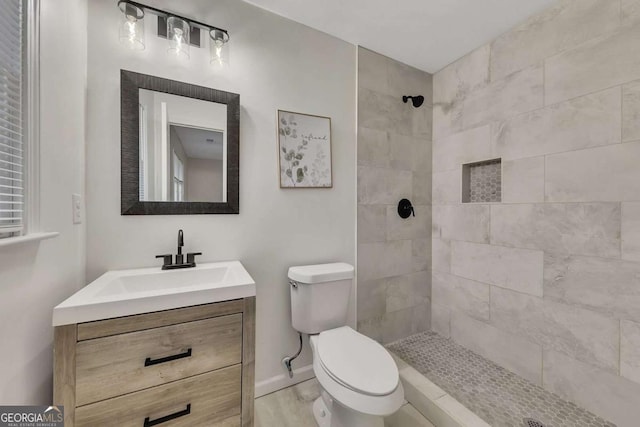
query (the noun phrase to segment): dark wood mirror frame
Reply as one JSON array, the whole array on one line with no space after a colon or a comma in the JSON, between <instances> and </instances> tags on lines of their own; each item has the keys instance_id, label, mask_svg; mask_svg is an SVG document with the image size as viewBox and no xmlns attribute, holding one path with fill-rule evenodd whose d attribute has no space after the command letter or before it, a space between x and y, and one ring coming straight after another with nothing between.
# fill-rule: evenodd
<instances>
[{"instance_id":1,"label":"dark wood mirror frame","mask_svg":"<svg viewBox=\"0 0 640 427\"><path fill-rule=\"evenodd\" d=\"M240 96L237 94L133 72L121 69L121 215L178 215L201 214L239 214L239 146ZM139 201L139 89L143 89L223 104L227 105L227 202L183 202Z\"/></svg>"}]
</instances>

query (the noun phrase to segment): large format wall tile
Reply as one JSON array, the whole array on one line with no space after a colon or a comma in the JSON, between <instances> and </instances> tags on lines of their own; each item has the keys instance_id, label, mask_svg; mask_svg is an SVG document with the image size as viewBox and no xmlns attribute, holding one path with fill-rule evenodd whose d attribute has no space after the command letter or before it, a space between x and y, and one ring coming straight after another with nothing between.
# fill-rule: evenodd
<instances>
[{"instance_id":1,"label":"large format wall tile","mask_svg":"<svg viewBox=\"0 0 640 427\"><path fill-rule=\"evenodd\" d=\"M387 57L362 47L358 47L358 78L357 80L359 89L368 89L390 95L394 94L390 90L388 83L389 68L388 65L391 60Z\"/></svg>"},{"instance_id":2,"label":"large format wall tile","mask_svg":"<svg viewBox=\"0 0 640 427\"><path fill-rule=\"evenodd\" d=\"M402 198L411 198L412 192L412 171L398 171L390 169L361 166L357 170L358 180L358 189L357 196L359 204L368 204L372 205L377 204L396 204Z\"/></svg>"},{"instance_id":3,"label":"large format wall tile","mask_svg":"<svg viewBox=\"0 0 640 427\"><path fill-rule=\"evenodd\" d=\"M381 327L383 345L389 343L416 333L420 331L428 330L430 322L430 309L427 305L423 305L386 313L383 317Z\"/></svg>"},{"instance_id":4,"label":"large format wall tile","mask_svg":"<svg viewBox=\"0 0 640 427\"><path fill-rule=\"evenodd\" d=\"M425 97L425 105L431 105L433 97L432 92L432 75L421 70L396 61L392 59L388 59L389 63L388 68L388 86L392 95L401 96L405 94L422 95Z\"/></svg>"},{"instance_id":5,"label":"large format wall tile","mask_svg":"<svg viewBox=\"0 0 640 427\"><path fill-rule=\"evenodd\" d=\"M622 140L627 141L640 140L640 79L622 86L623 105L622 103L622 117L623 121L622 130Z\"/></svg>"},{"instance_id":6,"label":"large format wall tile","mask_svg":"<svg viewBox=\"0 0 640 427\"><path fill-rule=\"evenodd\" d=\"M360 47L358 53L358 265L358 328L365 334L382 342L404 337L409 334L429 329L430 325L431 259L431 178L432 78L429 74ZM402 220L396 213L397 203L403 197L413 202L417 216ZM426 102L418 109L402 102L402 94L423 94Z\"/></svg>"},{"instance_id":7,"label":"large format wall tile","mask_svg":"<svg viewBox=\"0 0 640 427\"><path fill-rule=\"evenodd\" d=\"M640 384L634 383L619 376L584 363L552 350L545 350L543 356L544 363L543 378L543 384L545 388L617 424L618 427L636 427L640 418Z\"/></svg>"},{"instance_id":8,"label":"large format wall tile","mask_svg":"<svg viewBox=\"0 0 640 427\"><path fill-rule=\"evenodd\" d=\"M432 269L438 271L444 272L446 273L450 272L451 266L451 249L450 242L446 240L442 240L434 237L432 240Z\"/></svg>"},{"instance_id":9,"label":"large format wall tile","mask_svg":"<svg viewBox=\"0 0 640 427\"><path fill-rule=\"evenodd\" d=\"M382 205L364 205L360 204L357 208L357 222L358 226L357 231L358 242L361 243L369 242L386 241L386 236L385 230L386 222L386 207Z\"/></svg>"},{"instance_id":10,"label":"large format wall tile","mask_svg":"<svg viewBox=\"0 0 640 427\"><path fill-rule=\"evenodd\" d=\"M433 117L432 140L441 139L463 130L462 115L462 101L455 101L457 102L434 104L432 113Z\"/></svg>"},{"instance_id":11,"label":"large format wall tile","mask_svg":"<svg viewBox=\"0 0 640 427\"><path fill-rule=\"evenodd\" d=\"M413 126L412 111L407 108L401 108L401 106L407 107L402 102L401 98L384 94L360 87L358 97L358 126L366 128L375 129L392 132L398 134L411 135Z\"/></svg>"},{"instance_id":12,"label":"large format wall tile","mask_svg":"<svg viewBox=\"0 0 640 427\"><path fill-rule=\"evenodd\" d=\"M464 312L470 316L480 320L489 320L489 285L477 282L448 274L442 272L434 271L432 277L432 298L434 302L443 306L453 307L457 310Z\"/></svg>"},{"instance_id":13,"label":"large format wall tile","mask_svg":"<svg viewBox=\"0 0 640 427\"><path fill-rule=\"evenodd\" d=\"M452 241L451 246L451 273L465 278L506 288L536 296L542 296L543 253L539 251L511 248L473 243Z\"/></svg>"},{"instance_id":14,"label":"large format wall tile","mask_svg":"<svg viewBox=\"0 0 640 427\"><path fill-rule=\"evenodd\" d=\"M502 161L502 202L508 203L529 202L540 202L544 201L544 181L545 165L544 156L536 157L507 161ZM436 178L434 174L434 192L435 188Z\"/></svg>"},{"instance_id":15,"label":"large format wall tile","mask_svg":"<svg viewBox=\"0 0 640 427\"><path fill-rule=\"evenodd\" d=\"M432 199L434 204L461 203L461 190L462 168L461 168L443 172L436 172L432 173L433 189ZM543 176L541 181L544 182Z\"/></svg>"},{"instance_id":16,"label":"large format wall tile","mask_svg":"<svg viewBox=\"0 0 640 427\"><path fill-rule=\"evenodd\" d=\"M631 203L622 203L622 259L640 262L640 202L635 202Z\"/></svg>"},{"instance_id":17,"label":"large format wall tile","mask_svg":"<svg viewBox=\"0 0 640 427\"><path fill-rule=\"evenodd\" d=\"M620 374L625 377L640 384L640 323L622 320L620 333L621 341L620 370Z\"/></svg>"},{"instance_id":18,"label":"large format wall tile","mask_svg":"<svg viewBox=\"0 0 640 427\"><path fill-rule=\"evenodd\" d=\"M411 115L412 127L410 130L413 136L428 140L432 139L433 116L432 111L432 107L427 103L431 102L425 97L425 102L420 108L414 108L410 103L406 104L402 104L404 108L410 109ZM425 91L423 90L417 93L425 93ZM402 99L400 95L399 97L400 101ZM401 93L407 93L406 91Z\"/></svg>"},{"instance_id":19,"label":"large format wall tile","mask_svg":"<svg viewBox=\"0 0 640 427\"><path fill-rule=\"evenodd\" d=\"M637 79L640 75L640 56L634 54L640 40L640 25L624 26L621 30L610 35L601 37L585 43L574 49L563 52L545 61L545 102L550 104L590 93Z\"/></svg>"},{"instance_id":20,"label":"large format wall tile","mask_svg":"<svg viewBox=\"0 0 640 427\"><path fill-rule=\"evenodd\" d=\"M358 246L358 278L361 280L367 280L408 274L412 272L412 248L411 241L407 240L400 240L391 242L360 243Z\"/></svg>"},{"instance_id":21,"label":"large format wall tile","mask_svg":"<svg viewBox=\"0 0 640 427\"><path fill-rule=\"evenodd\" d=\"M433 172L444 171L460 169L461 164L491 159L491 126L485 125L454 134L445 138L440 139L433 141Z\"/></svg>"},{"instance_id":22,"label":"large format wall tile","mask_svg":"<svg viewBox=\"0 0 640 427\"><path fill-rule=\"evenodd\" d=\"M447 338L451 337L450 336L450 309L447 307L438 304L437 301L432 301L431 308L431 330Z\"/></svg>"},{"instance_id":23,"label":"large format wall tile","mask_svg":"<svg viewBox=\"0 0 640 427\"><path fill-rule=\"evenodd\" d=\"M413 170L413 149L415 138L409 136L393 133L389 133L389 164L391 169L398 170Z\"/></svg>"},{"instance_id":24,"label":"large format wall tile","mask_svg":"<svg viewBox=\"0 0 640 427\"><path fill-rule=\"evenodd\" d=\"M411 200L413 204L420 205L431 205L432 197L432 192L431 173L428 169L423 171L416 171L412 172L412 196ZM423 218L425 219L429 222L429 218Z\"/></svg>"},{"instance_id":25,"label":"large format wall tile","mask_svg":"<svg viewBox=\"0 0 640 427\"><path fill-rule=\"evenodd\" d=\"M386 207L386 241L399 240L409 240L415 238L426 238L430 236L429 221L426 219L431 217L431 206L413 205L415 216L410 216L407 218L402 218L398 215L397 206L391 205Z\"/></svg>"},{"instance_id":26,"label":"large format wall tile","mask_svg":"<svg viewBox=\"0 0 640 427\"><path fill-rule=\"evenodd\" d=\"M484 243L489 243L490 209L490 205L485 205L460 204L458 205L447 205L433 206L432 215L432 236L436 238L469 241Z\"/></svg>"},{"instance_id":27,"label":"large format wall tile","mask_svg":"<svg viewBox=\"0 0 640 427\"><path fill-rule=\"evenodd\" d=\"M592 38L611 31L619 26L620 20L619 5L617 1L605 0L563 0L500 36L491 43L491 79L497 79L535 63L564 50L569 49Z\"/></svg>"},{"instance_id":28,"label":"large format wall tile","mask_svg":"<svg viewBox=\"0 0 640 427\"><path fill-rule=\"evenodd\" d=\"M494 154L507 159L531 157L621 142L621 89L617 87L608 90L585 96L514 117L494 127Z\"/></svg>"},{"instance_id":29,"label":"large format wall tile","mask_svg":"<svg viewBox=\"0 0 640 427\"><path fill-rule=\"evenodd\" d=\"M544 292L545 298L551 298L564 301L571 304L577 304L612 316L632 319L640 322L640 263L618 260L592 257L545 254L544 265Z\"/></svg>"},{"instance_id":30,"label":"large format wall tile","mask_svg":"<svg viewBox=\"0 0 640 427\"><path fill-rule=\"evenodd\" d=\"M362 321L379 317L386 312L386 293L388 282L391 278L381 278L383 279L363 280L358 280L357 298L358 321Z\"/></svg>"},{"instance_id":31,"label":"large format wall tile","mask_svg":"<svg viewBox=\"0 0 640 427\"><path fill-rule=\"evenodd\" d=\"M640 2L637 0L621 0L621 8L622 22L624 25L636 22L640 20Z\"/></svg>"},{"instance_id":32,"label":"large format wall tile","mask_svg":"<svg viewBox=\"0 0 640 427\"><path fill-rule=\"evenodd\" d=\"M405 275L386 279L386 290L385 297L386 301L385 308L385 313L401 310L412 307L420 303L424 303L428 296L426 295L417 295L414 291L414 284L410 275Z\"/></svg>"},{"instance_id":33,"label":"large format wall tile","mask_svg":"<svg viewBox=\"0 0 640 427\"><path fill-rule=\"evenodd\" d=\"M624 143L572 152L550 155L546 158L546 200L562 202L591 201L635 201L640 200L640 169L637 162L640 157L640 143Z\"/></svg>"},{"instance_id":34,"label":"large format wall tile","mask_svg":"<svg viewBox=\"0 0 640 427\"><path fill-rule=\"evenodd\" d=\"M562 203L548 204L507 204L491 206L491 244L543 250L556 253L590 255L619 258L620 252L621 211L619 203Z\"/></svg>"},{"instance_id":35,"label":"large format wall tile","mask_svg":"<svg viewBox=\"0 0 640 427\"><path fill-rule=\"evenodd\" d=\"M445 137L462 129L462 102L469 93L486 85L489 81L489 65L490 49L489 45L484 45L438 72L433 78L433 139L439 139Z\"/></svg>"},{"instance_id":36,"label":"large format wall tile","mask_svg":"<svg viewBox=\"0 0 640 427\"><path fill-rule=\"evenodd\" d=\"M357 161L358 165L380 167L390 167L390 151L389 136L387 132L381 130L358 127L358 138Z\"/></svg>"},{"instance_id":37,"label":"large format wall tile","mask_svg":"<svg viewBox=\"0 0 640 427\"><path fill-rule=\"evenodd\" d=\"M502 79L493 81L486 86L470 93L463 101L462 120L465 128L489 122L493 120L501 120L517 114L534 110L543 106L543 66L537 65L511 74Z\"/></svg>"},{"instance_id":38,"label":"large format wall tile","mask_svg":"<svg viewBox=\"0 0 640 427\"><path fill-rule=\"evenodd\" d=\"M493 287L491 291L491 324L501 329L526 338L543 346L566 354L579 360L607 369L617 374L619 357L618 321L582 308L543 299L499 288Z\"/></svg>"},{"instance_id":39,"label":"large format wall tile","mask_svg":"<svg viewBox=\"0 0 640 427\"><path fill-rule=\"evenodd\" d=\"M538 345L520 337L500 330L483 322L474 319L458 312L451 312L451 338L458 343L504 367L536 384L541 384L542 354L542 348Z\"/></svg>"},{"instance_id":40,"label":"large format wall tile","mask_svg":"<svg viewBox=\"0 0 640 427\"><path fill-rule=\"evenodd\" d=\"M434 104L449 104L461 99L465 98L468 93L484 86L489 82L489 74L490 46L488 44L482 46L447 66L438 72L433 77L433 96Z\"/></svg>"},{"instance_id":41,"label":"large format wall tile","mask_svg":"<svg viewBox=\"0 0 640 427\"><path fill-rule=\"evenodd\" d=\"M432 246L430 238L412 238L412 267L414 272L422 271L426 270L430 270L431 266L431 246ZM430 236L430 232L428 235Z\"/></svg>"}]
</instances>

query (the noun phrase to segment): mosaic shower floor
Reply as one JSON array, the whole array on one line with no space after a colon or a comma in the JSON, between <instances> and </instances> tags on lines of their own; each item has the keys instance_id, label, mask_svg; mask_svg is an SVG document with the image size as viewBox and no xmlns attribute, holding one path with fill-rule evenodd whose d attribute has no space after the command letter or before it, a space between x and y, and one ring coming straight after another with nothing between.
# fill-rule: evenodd
<instances>
[{"instance_id":1,"label":"mosaic shower floor","mask_svg":"<svg viewBox=\"0 0 640 427\"><path fill-rule=\"evenodd\" d=\"M615 427L615 425L514 374L479 355L433 332L425 332L391 343L386 347L493 427L520 427L533 424L525 424L525 419L534 419L542 423L546 427Z\"/></svg>"}]
</instances>

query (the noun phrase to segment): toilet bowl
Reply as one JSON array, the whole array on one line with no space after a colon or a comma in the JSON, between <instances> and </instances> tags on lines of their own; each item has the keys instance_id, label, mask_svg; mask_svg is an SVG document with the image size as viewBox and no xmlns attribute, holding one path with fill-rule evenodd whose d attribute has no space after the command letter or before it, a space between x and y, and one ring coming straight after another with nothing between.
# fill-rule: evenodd
<instances>
[{"instance_id":1,"label":"toilet bowl","mask_svg":"<svg viewBox=\"0 0 640 427\"><path fill-rule=\"evenodd\" d=\"M310 336L310 341L313 354L313 369L317 379L325 393L314 402L314 416L320 427L383 427L383 417L398 411L404 400L404 393L396 365L386 349L373 340L345 326Z\"/></svg>"},{"instance_id":2,"label":"toilet bowl","mask_svg":"<svg viewBox=\"0 0 640 427\"><path fill-rule=\"evenodd\" d=\"M383 417L396 412L404 402L404 392L394 360L384 347L375 341L346 326L350 295L354 274L354 267L345 263L332 263L291 267L288 273L291 297L292 326L302 334L309 334L313 357L313 370L323 390L320 398L315 401L313 407L314 417L320 427L384 427Z\"/></svg>"}]
</instances>

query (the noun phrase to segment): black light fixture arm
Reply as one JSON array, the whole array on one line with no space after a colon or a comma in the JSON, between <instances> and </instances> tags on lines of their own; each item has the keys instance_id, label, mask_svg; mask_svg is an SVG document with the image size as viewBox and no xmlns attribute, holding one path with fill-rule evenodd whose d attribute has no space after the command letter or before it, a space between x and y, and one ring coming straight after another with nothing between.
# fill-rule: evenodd
<instances>
[{"instance_id":1,"label":"black light fixture arm","mask_svg":"<svg viewBox=\"0 0 640 427\"><path fill-rule=\"evenodd\" d=\"M170 17L176 17L188 22L192 25L208 31L212 31L213 30L223 32L229 39L229 34L227 30L207 24L173 13L165 11L130 0L119 0L118 5L123 3L137 7L145 12L149 12L155 15L167 18Z\"/></svg>"}]
</instances>

